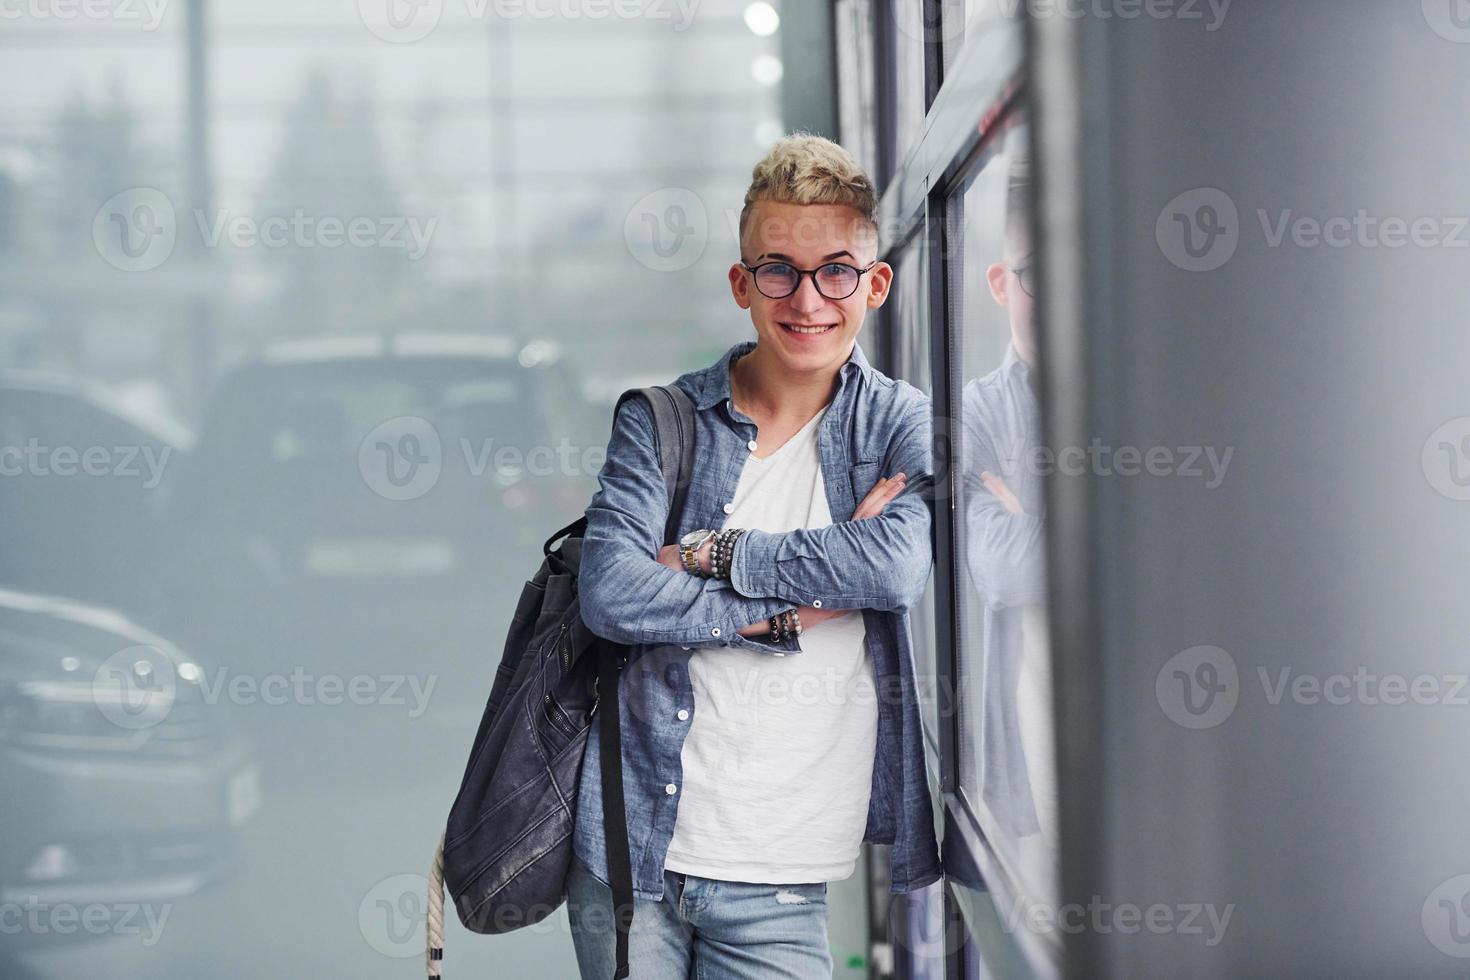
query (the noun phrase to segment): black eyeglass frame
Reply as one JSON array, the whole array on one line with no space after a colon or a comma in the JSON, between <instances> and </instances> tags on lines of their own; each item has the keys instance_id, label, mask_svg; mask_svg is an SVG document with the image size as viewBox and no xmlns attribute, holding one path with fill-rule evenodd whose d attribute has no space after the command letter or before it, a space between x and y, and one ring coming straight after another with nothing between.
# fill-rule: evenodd
<instances>
[{"instance_id":1,"label":"black eyeglass frame","mask_svg":"<svg viewBox=\"0 0 1470 980\"><path fill-rule=\"evenodd\" d=\"M1013 268L1009 270L1017 277L1018 284L1023 292L1029 297L1035 298L1034 289L1035 284L1034 279L1030 282L1030 288L1028 288L1027 279L1030 278L1030 274L1034 274L1035 264L1032 263L1018 268Z\"/></svg>"},{"instance_id":2,"label":"black eyeglass frame","mask_svg":"<svg viewBox=\"0 0 1470 980\"><path fill-rule=\"evenodd\" d=\"M753 267L741 260L740 265L752 274L752 280L758 292L770 299L785 299L798 291L803 277L810 277L817 292L824 298L835 301L846 299L854 295L861 282L862 276L873 269L879 263L875 260L866 267L861 269L848 263L836 262L825 262L815 269L805 270L795 267L792 263L779 260L761 263ZM832 296L823 291L816 278L816 273L822 269L830 266L840 266L850 270L857 274L853 287L849 292L841 296ZM760 287L757 274L759 270L772 265L782 265L790 268L797 273L794 285L788 292L773 296Z\"/></svg>"}]
</instances>

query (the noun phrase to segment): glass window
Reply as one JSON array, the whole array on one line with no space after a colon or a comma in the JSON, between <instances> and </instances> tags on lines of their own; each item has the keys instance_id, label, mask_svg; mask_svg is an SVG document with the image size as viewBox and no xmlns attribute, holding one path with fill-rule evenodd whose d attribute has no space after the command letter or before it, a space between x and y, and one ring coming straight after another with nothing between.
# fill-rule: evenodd
<instances>
[{"instance_id":1,"label":"glass window","mask_svg":"<svg viewBox=\"0 0 1470 980\"><path fill-rule=\"evenodd\" d=\"M929 305L927 236L921 224L915 237L890 261L895 270L894 290L885 313L893 329L893 376L902 378L932 396L932 383ZM934 580L932 576L919 606L911 612L910 623L922 717L926 733L936 751L939 743L938 665L934 632L935 614Z\"/></svg>"},{"instance_id":2,"label":"glass window","mask_svg":"<svg viewBox=\"0 0 1470 980\"><path fill-rule=\"evenodd\" d=\"M940 0L942 62L946 77L957 53L961 50L967 37L971 31L977 0Z\"/></svg>"},{"instance_id":3,"label":"glass window","mask_svg":"<svg viewBox=\"0 0 1470 980\"><path fill-rule=\"evenodd\" d=\"M1003 23L1013 30L1016 43L1020 43L1020 25L1027 6L1015 0L939 0L941 26L938 32L942 53L942 62L946 78L957 55L972 38Z\"/></svg>"},{"instance_id":4,"label":"glass window","mask_svg":"<svg viewBox=\"0 0 1470 980\"><path fill-rule=\"evenodd\" d=\"M921 3L900 1L889 4L894 26L893 39L894 75L896 86L894 106L896 143L894 160L897 165L902 165L921 133L927 108L925 65L925 42L926 32Z\"/></svg>"},{"instance_id":5,"label":"glass window","mask_svg":"<svg viewBox=\"0 0 1470 980\"><path fill-rule=\"evenodd\" d=\"M873 10L871 0L840 0L835 11L836 46L838 61L839 82L837 90L841 142L858 160L867 173L877 174L875 141Z\"/></svg>"},{"instance_id":6,"label":"glass window","mask_svg":"<svg viewBox=\"0 0 1470 980\"><path fill-rule=\"evenodd\" d=\"M1030 171L1023 126L1000 132L997 143L962 193L949 204L951 351L958 388L953 394L961 432L956 449L955 561L960 697L959 779L961 792L1001 860L1027 893L1038 898L1052 894L1056 875L1056 804L1049 650L1046 613L1045 515L1036 335L1034 322L1035 260L1027 204Z\"/></svg>"}]
</instances>

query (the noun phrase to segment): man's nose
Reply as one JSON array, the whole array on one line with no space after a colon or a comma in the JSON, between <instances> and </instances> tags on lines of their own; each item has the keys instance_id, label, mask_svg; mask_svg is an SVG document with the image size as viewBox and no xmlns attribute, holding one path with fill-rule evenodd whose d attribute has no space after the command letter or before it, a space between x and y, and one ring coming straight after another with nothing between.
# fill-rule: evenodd
<instances>
[{"instance_id":1,"label":"man's nose","mask_svg":"<svg viewBox=\"0 0 1470 980\"><path fill-rule=\"evenodd\" d=\"M789 299L789 303L795 311L806 314L815 313L823 307L826 301L816 288L811 276L801 276L796 292Z\"/></svg>"}]
</instances>

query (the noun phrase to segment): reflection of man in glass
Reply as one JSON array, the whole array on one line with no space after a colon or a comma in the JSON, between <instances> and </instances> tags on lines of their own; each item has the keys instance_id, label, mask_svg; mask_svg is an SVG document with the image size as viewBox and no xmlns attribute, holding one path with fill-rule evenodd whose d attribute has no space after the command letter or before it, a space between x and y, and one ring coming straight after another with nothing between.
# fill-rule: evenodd
<instances>
[{"instance_id":1,"label":"reflection of man in glass","mask_svg":"<svg viewBox=\"0 0 1470 980\"><path fill-rule=\"evenodd\" d=\"M1011 158L1002 258L985 269L991 297L1008 313L1011 340L999 368L968 383L963 391L963 411L967 566L983 615L984 691L981 792L986 805L1005 830L1022 837L1040 832L1054 840L1055 786L1050 702L1049 651L1046 637L1043 484L1034 460L1042 438L1037 382L1037 346L1033 315L1035 273L1027 208L1028 176L1025 158Z\"/></svg>"}]
</instances>

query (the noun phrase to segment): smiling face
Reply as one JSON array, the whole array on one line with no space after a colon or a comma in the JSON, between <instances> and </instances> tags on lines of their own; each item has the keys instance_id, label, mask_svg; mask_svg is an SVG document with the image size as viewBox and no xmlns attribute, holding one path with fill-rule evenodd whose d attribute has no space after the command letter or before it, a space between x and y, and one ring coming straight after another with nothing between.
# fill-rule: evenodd
<instances>
[{"instance_id":1,"label":"smiling face","mask_svg":"<svg viewBox=\"0 0 1470 980\"><path fill-rule=\"evenodd\" d=\"M876 261L876 230L857 208L845 205L823 204L798 205L773 201L758 201L751 210L742 238L742 263L733 264L728 272L733 298L742 309L749 309L757 334L757 346L786 370L800 373L836 371L848 358L868 310L880 307L888 296L894 270L886 263ZM773 262L786 263L800 270L818 270L817 279L829 280L820 270L831 262L868 270L859 277L856 290L844 299L832 299L818 291L811 276L802 276L794 293L776 300L761 293L746 265L754 267Z\"/></svg>"}]
</instances>

